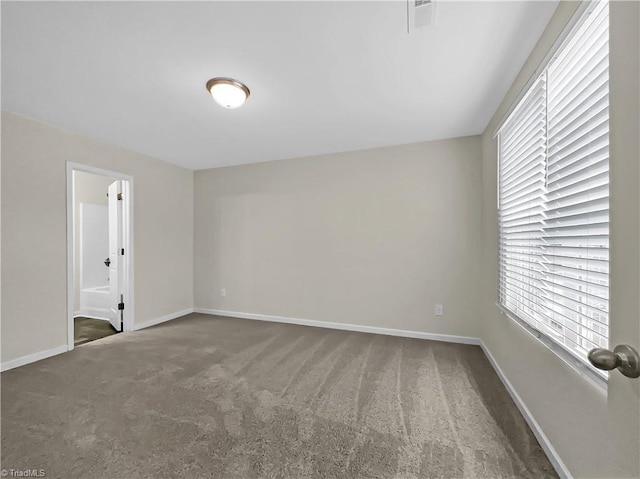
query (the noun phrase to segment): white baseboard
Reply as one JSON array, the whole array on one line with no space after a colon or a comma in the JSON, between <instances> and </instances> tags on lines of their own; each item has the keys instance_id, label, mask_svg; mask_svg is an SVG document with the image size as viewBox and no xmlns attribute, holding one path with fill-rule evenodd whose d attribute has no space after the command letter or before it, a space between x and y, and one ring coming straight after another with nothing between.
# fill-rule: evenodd
<instances>
[{"instance_id":1,"label":"white baseboard","mask_svg":"<svg viewBox=\"0 0 640 479\"><path fill-rule=\"evenodd\" d=\"M80 316L89 318L94 319L109 320L108 318L109 310L100 308L88 308L84 309L80 309L79 311L73 313L74 318Z\"/></svg>"},{"instance_id":2,"label":"white baseboard","mask_svg":"<svg viewBox=\"0 0 640 479\"><path fill-rule=\"evenodd\" d=\"M0 371L6 371L53 356L66 352L69 350L67 345L57 347L4 362L0 366ZM192 307L184 310L160 317L134 326L134 331L142 329L171 320L194 312ZM99 320L103 318L95 318Z\"/></svg>"},{"instance_id":3,"label":"white baseboard","mask_svg":"<svg viewBox=\"0 0 640 479\"><path fill-rule=\"evenodd\" d=\"M485 355L516 405L546 454L561 479L571 479L572 476L567 467L562 460L557 452L548 439L520 396L507 378L484 342L480 341L480 345Z\"/></svg>"},{"instance_id":4,"label":"white baseboard","mask_svg":"<svg viewBox=\"0 0 640 479\"><path fill-rule=\"evenodd\" d=\"M81 311L83 310L76 312L74 312L74 318L79 317L83 317L87 318L100 320L109 321L108 317L99 316L87 311Z\"/></svg>"},{"instance_id":5,"label":"white baseboard","mask_svg":"<svg viewBox=\"0 0 640 479\"><path fill-rule=\"evenodd\" d=\"M171 320L175 319L180 317L194 312L194 308L187 308L187 309L173 313L157 318L138 324L134 324L133 331L137 331L146 328Z\"/></svg>"},{"instance_id":6,"label":"white baseboard","mask_svg":"<svg viewBox=\"0 0 640 479\"><path fill-rule=\"evenodd\" d=\"M477 338L451 335L437 334L414 331L360 325L344 323L339 323L304 319L249 313L208 309L200 308L195 308L194 312L198 313L263 321L283 323L316 327L386 335L457 343L466 344L479 345L481 341Z\"/></svg>"},{"instance_id":7,"label":"white baseboard","mask_svg":"<svg viewBox=\"0 0 640 479\"><path fill-rule=\"evenodd\" d=\"M0 366L0 370L2 372L44 359L69 351L67 345L62 345L54 348L20 357L15 359L4 362Z\"/></svg>"}]
</instances>

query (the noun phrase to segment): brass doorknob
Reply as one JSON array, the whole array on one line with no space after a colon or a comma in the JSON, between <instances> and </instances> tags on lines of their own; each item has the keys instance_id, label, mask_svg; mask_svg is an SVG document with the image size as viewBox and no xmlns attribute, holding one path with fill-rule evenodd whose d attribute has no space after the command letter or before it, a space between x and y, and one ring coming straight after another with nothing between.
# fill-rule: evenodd
<instances>
[{"instance_id":1,"label":"brass doorknob","mask_svg":"<svg viewBox=\"0 0 640 479\"><path fill-rule=\"evenodd\" d=\"M640 357L635 349L628 345L618 345L612 351L602 348L593 349L588 353L588 358L592 365L601 370L612 370L617 368L623 375L632 378L636 378L640 377Z\"/></svg>"}]
</instances>

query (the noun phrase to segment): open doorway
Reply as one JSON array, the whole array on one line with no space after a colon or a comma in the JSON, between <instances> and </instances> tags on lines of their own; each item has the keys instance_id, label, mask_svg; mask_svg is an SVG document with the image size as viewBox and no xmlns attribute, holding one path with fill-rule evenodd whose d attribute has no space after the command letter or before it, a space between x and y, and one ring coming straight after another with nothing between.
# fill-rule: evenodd
<instances>
[{"instance_id":1,"label":"open doorway","mask_svg":"<svg viewBox=\"0 0 640 479\"><path fill-rule=\"evenodd\" d=\"M127 175L77 164L69 163L67 169L68 300L68 349L91 341L132 329L132 259L131 222L133 179Z\"/></svg>"}]
</instances>

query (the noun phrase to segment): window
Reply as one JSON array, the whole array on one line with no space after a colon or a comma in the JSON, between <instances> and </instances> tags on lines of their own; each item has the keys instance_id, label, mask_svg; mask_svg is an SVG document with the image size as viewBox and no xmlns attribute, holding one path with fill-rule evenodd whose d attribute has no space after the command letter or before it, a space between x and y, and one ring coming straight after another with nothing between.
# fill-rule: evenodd
<instances>
[{"instance_id":1,"label":"window","mask_svg":"<svg viewBox=\"0 0 640 479\"><path fill-rule=\"evenodd\" d=\"M608 68L609 38L608 2L602 1L593 4L576 25L498 131L499 173L498 201L499 225L499 304L519 320L538 331L540 336L587 365L587 353L593 347L608 347L609 301L609 161Z\"/></svg>"}]
</instances>

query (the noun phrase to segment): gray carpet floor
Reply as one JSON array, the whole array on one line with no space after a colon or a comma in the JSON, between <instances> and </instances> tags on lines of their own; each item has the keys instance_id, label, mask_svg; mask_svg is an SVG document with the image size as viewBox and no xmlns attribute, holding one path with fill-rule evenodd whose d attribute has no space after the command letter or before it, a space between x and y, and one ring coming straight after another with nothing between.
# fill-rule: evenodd
<instances>
[{"instance_id":1,"label":"gray carpet floor","mask_svg":"<svg viewBox=\"0 0 640 479\"><path fill-rule=\"evenodd\" d=\"M76 346L112 335L119 333L112 326L109 321L83 317L74 317L74 345Z\"/></svg>"},{"instance_id":2,"label":"gray carpet floor","mask_svg":"<svg viewBox=\"0 0 640 479\"><path fill-rule=\"evenodd\" d=\"M58 356L2 373L2 468L45 470L47 478L396 478L525 478L558 477L479 347L194 314L146 330L111 336Z\"/></svg>"}]
</instances>

